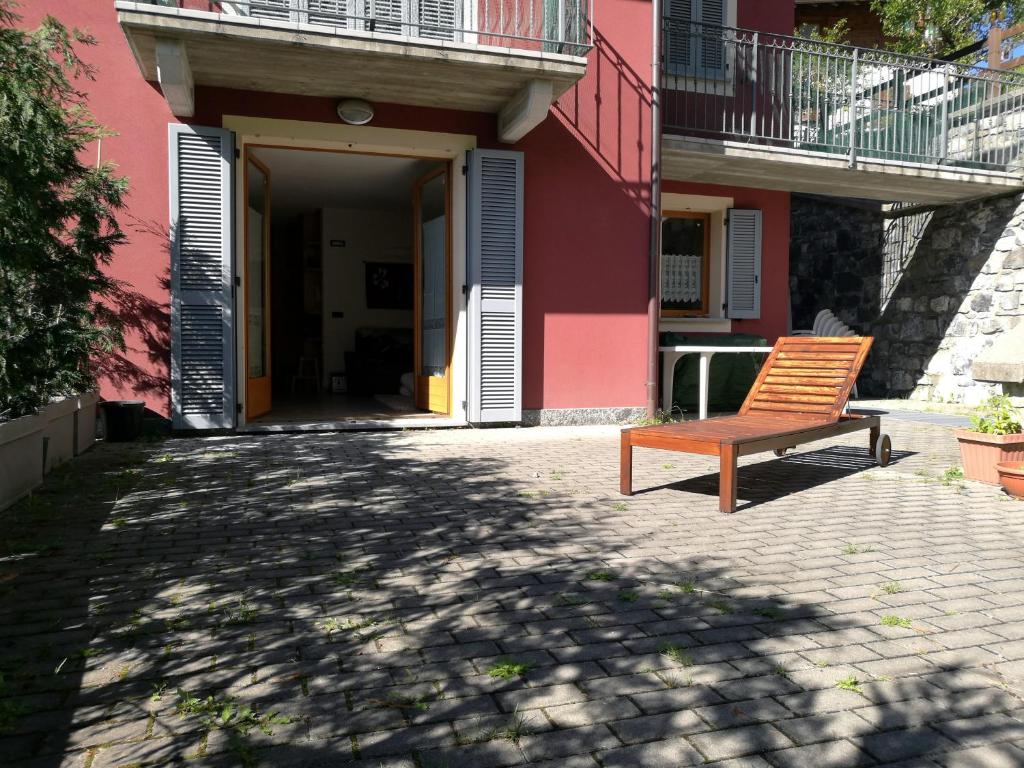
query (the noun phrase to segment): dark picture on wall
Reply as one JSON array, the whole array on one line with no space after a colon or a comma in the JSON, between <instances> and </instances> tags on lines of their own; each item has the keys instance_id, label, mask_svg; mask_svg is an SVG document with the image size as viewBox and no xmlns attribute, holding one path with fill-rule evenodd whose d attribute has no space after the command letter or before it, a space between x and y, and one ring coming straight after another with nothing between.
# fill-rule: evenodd
<instances>
[{"instance_id":1,"label":"dark picture on wall","mask_svg":"<svg viewBox=\"0 0 1024 768\"><path fill-rule=\"evenodd\" d=\"M407 263L365 262L366 290L366 305L368 309L413 309L413 266Z\"/></svg>"}]
</instances>

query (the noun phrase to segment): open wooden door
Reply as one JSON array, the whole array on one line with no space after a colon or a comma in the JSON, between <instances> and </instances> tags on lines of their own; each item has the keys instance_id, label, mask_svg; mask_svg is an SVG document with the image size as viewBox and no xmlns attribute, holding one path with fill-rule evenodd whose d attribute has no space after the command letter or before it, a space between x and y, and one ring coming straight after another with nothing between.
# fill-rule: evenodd
<instances>
[{"instance_id":1,"label":"open wooden door","mask_svg":"<svg viewBox=\"0 0 1024 768\"><path fill-rule=\"evenodd\" d=\"M451 265L450 166L446 164L422 176L415 184L413 193L414 233L415 400L417 408L443 414L450 414L451 336L450 332L451 316Z\"/></svg>"},{"instance_id":2,"label":"open wooden door","mask_svg":"<svg viewBox=\"0 0 1024 768\"><path fill-rule=\"evenodd\" d=\"M271 410L271 390L270 279L270 173L267 167L247 151L245 175L246 204L245 215L245 282L244 291L245 313L246 419L256 418Z\"/></svg>"}]
</instances>

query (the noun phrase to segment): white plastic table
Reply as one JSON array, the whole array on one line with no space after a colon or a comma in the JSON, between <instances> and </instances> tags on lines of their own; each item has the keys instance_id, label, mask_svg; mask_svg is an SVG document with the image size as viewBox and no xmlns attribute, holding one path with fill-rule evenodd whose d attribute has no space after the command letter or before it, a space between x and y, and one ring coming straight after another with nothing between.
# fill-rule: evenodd
<instances>
[{"instance_id":1,"label":"white plastic table","mask_svg":"<svg viewBox=\"0 0 1024 768\"><path fill-rule=\"evenodd\" d=\"M685 354L699 354L699 419L706 419L708 415L709 370L711 358L717 353L769 353L773 347L767 346L716 346L690 345L686 346L671 346L659 347L663 362L663 378L662 382L663 402L663 411L671 411L672 403L675 363Z\"/></svg>"}]
</instances>

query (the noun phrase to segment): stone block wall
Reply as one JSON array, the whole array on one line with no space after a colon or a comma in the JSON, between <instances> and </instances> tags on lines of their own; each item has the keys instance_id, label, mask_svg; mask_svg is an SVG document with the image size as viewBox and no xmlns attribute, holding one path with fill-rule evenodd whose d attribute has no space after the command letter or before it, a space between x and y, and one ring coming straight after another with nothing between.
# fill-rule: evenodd
<instances>
[{"instance_id":1,"label":"stone block wall","mask_svg":"<svg viewBox=\"0 0 1024 768\"><path fill-rule=\"evenodd\" d=\"M862 395L975 404L993 392L1005 392L1024 402L1024 389L977 381L971 376L971 362L1000 335L1024 320L1024 204L1020 195L941 207L933 210L874 204L861 201L792 195L791 286L794 328L808 327L819 308L830 308L855 329L876 339L859 387Z\"/></svg>"}]
</instances>

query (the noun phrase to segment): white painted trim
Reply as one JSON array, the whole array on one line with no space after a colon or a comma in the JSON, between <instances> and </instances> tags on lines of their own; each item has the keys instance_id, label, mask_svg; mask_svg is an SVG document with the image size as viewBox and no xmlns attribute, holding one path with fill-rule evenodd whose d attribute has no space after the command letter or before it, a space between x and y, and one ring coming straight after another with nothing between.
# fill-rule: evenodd
<instances>
[{"instance_id":1,"label":"white painted trim","mask_svg":"<svg viewBox=\"0 0 1024 768\"><path fill-rule=\"evenodd\" d=\"M237 132L236 145L244 159L246 146L263 144L300 149L336 150L355 153L445 159L452 160L452 274L453 342L451 376L452 385L449 421L458 425L468 420L465 406L468 359L468 321L466 298L462 291L466 278L466 180L461 171L466 162L466 151L476 147L476 136L410 130L233 116L224 116L224 126ZM244 323L238 323L236 329L236 371L244 372ZM236 273L244 280L244 240L238 238L235 252ZM244 220L244 195L237 195L235 203L235 227L241 227ZM239 401L243 403L237 426L245 427L245 386L238 386ZM236 189L242 189L244 162L236 164ZM392 422L399 426L409 426L408 418ZM435 418L430 426L440 426ZM326 425L325 430L338 428Z\"/></svg>"},{"instance_id":2,"label":"white painted trim","mask_svg":"<svg viewBox=\"0 0 1024 768\"><path fill-rule=\"evenodd\" d=\"M687 211L708 213L725 210L734 206L734 198L730 197L662 192L661 198L662 210L673 211Z\"/></svg>"},{"instance_id":3,"label":"white painted trim","mask_svg":"<svg viewBox=\"0 0 1024 768\"><path fill-rule=\"evenodd\" d=\"M706 213L711 215L710 224L709 295L709 317L661 317L658 330L681 333L692 332L730 333L732 329L731 320L725 318L722 306L725 301L726 289L725 217L727 209L734 207L734 198L730 197L663 192L661 196L661 210Z\"/></svg>"}]
</instances>

